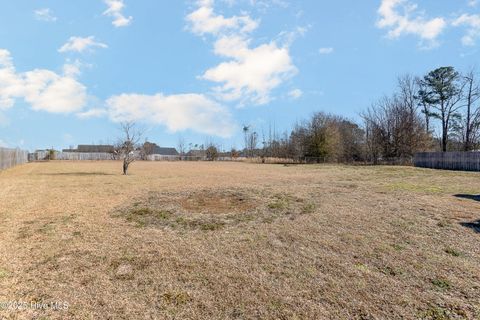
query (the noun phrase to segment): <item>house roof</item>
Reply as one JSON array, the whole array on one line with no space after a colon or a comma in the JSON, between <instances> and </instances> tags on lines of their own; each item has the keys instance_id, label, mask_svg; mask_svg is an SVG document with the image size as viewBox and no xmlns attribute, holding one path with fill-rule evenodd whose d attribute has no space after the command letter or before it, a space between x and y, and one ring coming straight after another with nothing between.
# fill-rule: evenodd
<instances>
[{"instance_id":1,"label":"house roof","mask_svg":"<svg viewBox=\"0 0 480 320\"><path fill-rule=\"evenodd\" d=\"M78 147L75 152L90 153L112 153L114 150L114 146L112 145L78 145Z\"/></svg>"},{"instance_id":2,"label":"house roof","mask_svg":"<svg viewBox=\"0 0 480 320\"><path fill-rule=\"evenodd\" d=\"M160 147L156 145L153 147L152 154L164 155L169 156L178 156L179 154L175 148L171 147Z\"/></svg>"}]
</instances>

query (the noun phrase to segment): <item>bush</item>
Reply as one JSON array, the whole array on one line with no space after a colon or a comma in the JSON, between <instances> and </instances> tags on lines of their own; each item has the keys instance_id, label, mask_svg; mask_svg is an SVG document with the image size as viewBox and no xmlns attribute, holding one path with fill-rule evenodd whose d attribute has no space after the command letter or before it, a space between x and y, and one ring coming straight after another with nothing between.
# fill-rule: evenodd
<instances>
[{"instance_id":1,"label":"bush","mask_svg":"<svg viewBox=\"0 0 480 320\"><path fill-rule=\"evenodd\" d=\"M212 145L207 148L206 153L207 160L211 161L215 161L218 157L218 149L216 147Z\"/></svg>"}]
</instances>

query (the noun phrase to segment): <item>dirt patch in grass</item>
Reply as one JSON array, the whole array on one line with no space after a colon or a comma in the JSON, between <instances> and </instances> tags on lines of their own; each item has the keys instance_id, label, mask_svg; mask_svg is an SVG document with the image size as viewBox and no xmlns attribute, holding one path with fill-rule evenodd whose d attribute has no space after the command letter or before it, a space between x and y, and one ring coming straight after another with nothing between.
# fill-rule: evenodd
<instances>
[{"instance_id":1,"label":"dirt patch in grass","mask_svg":"<svg viewBox=\"0 0 480 320\"><path fill-rule=\"evenodd\" d=\"M179 196L179 203L182 209L189 212L194 213L219 214L224 214L234 212L245 213L254 210L258 205L258 200L251 196L252 191L248 190L228 190L221 192L208 190L198 192L194 192L183 196Z\"/></svg>"},{"instance_id":2,"label":"dirt patch in grass","mask_svg":"<svg viewBox=\"0 0 480 320\"><path fill-rule=\"evenodd\" d=\"M112 215L124 217L127 221L136 223L137 226L142 227L154 226L159 227L168 227L172 229L181 230L187 229L209 231L250 223L271 223L277 219L286 217L292 219L301 214L314 213L316 206L313 202L284 193L271 194L268 190L248 189L237 189L220 190L212 189L203 189L198 191L175 193L157 193L149 192L146 196L140 197L114 211Z\"/></svg>"}]
</instances>

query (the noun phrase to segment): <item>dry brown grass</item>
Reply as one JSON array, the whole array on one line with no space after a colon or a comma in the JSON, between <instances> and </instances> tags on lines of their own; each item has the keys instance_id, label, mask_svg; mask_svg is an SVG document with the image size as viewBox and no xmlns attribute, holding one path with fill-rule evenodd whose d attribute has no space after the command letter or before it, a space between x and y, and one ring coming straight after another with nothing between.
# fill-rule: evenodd
<instances>
[{"instance_id":1,"label":"dry brown grass","mask_svg":"<svg viewBox=\"0 0 480 320\"><path fill-rule=\"evenodd\" d=\"M21 311L0 310L0 318L15 319L368 319L474 319L480 317L480 234L474 222L480 218L480 203L476 197L455 197L456 194L476 195L480 193L480 174L425 170L403 167L292 166L237 163L160 163L140 162L132 164L130 177L120 175L121 164L114 162L51 162L26 164L0 173L0 301L69 302L67 311L25 309Z\"/></svg>"}]
</instances>

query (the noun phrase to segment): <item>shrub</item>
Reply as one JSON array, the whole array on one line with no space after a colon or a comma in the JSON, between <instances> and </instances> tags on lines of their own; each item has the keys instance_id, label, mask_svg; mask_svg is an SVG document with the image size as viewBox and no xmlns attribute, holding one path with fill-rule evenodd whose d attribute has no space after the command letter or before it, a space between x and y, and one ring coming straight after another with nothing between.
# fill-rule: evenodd
<instances>
[{"instance_id":1,"label":"shrub","mask_svg":"<svg viewBox=\"0 0 480 320\"><path fill-rule=\"evenodd\" d=\"M206 151L206 156L209 161L215 161L218 157L218 149L214 146L212 145L208 147Z\"/></svg>"}]
</instances>

